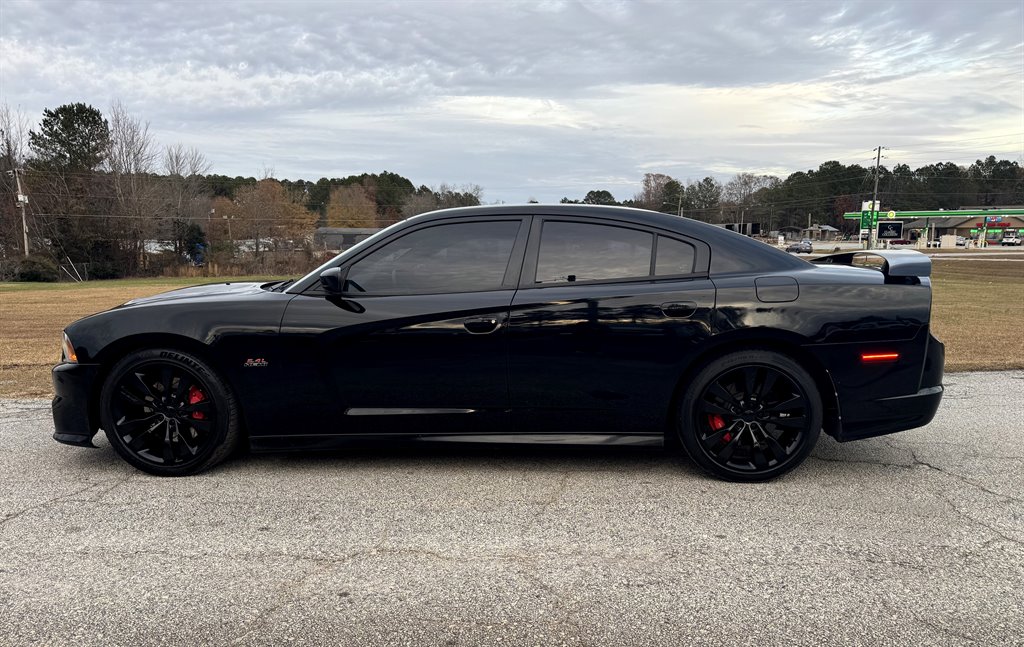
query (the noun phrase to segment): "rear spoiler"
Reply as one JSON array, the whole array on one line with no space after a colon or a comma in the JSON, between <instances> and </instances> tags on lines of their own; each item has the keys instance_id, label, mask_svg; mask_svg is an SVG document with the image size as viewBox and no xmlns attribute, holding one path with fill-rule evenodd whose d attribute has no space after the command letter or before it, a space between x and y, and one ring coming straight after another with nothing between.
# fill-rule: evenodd
<instances>
[{"instance_id":1,"label":"rear spoiler","mask_svg":"<svg viewBox=\"0 0 1024 647\"><path fill-rule=\"evenodd\" d=\"M810 261L815 264L826 265L845 265L852 266L857 256L873 256L883 259L881 270L887 277L930 277L932 263L930 258L924 254L911 250L857 250L850 252L846 252L820 257Z\"/></svg>"}]
</instances>

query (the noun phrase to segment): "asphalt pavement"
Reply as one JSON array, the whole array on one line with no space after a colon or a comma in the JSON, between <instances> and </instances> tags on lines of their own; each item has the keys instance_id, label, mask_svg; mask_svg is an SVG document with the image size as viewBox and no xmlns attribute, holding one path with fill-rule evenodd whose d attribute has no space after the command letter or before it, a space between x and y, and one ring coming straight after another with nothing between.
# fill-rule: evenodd
<instances>
[{"instance_id":1,"label":"asphalt pavement","mask_svg":"<svg viewBox=\"0 0 1024 647\"><path fill-rule=\"evenodd\" d=\"M468 447L360 449L326 455L244 456L196 478L160 479L135 471L117 459L104 439L94 451L54 443L47 401L0 401L0 645L94 645L500 645L1023 645L1024 626L1024 371L948 374L945 400L934 423L919 430L843 445L824 437L807 463L779 481L752 485L729 484L703 475L685 458L653 449Z\"/></svg>"}]
</instances>

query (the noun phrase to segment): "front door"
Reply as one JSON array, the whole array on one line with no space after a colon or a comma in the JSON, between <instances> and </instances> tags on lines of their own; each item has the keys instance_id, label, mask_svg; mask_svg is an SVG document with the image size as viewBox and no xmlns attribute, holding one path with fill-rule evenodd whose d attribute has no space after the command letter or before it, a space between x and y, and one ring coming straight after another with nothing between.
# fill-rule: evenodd
<instances>
[{"instance_id":1,"label":"front door","mask_svg":"<svg viewBox=\"0 0 1024 647\"><path fill-rule=\"evenodd\" d=\"M306 434L402 434L493 433L505 430L508 405L507 348L508 313L520 267L527 226L521 217L497 217L483 220L435 223L405 231L371 249L350 264L343 298L316 293L297 296L288 306L281 329L282 338L295 348L296 362L306 362L304 370L317 376L320 395L309 396L303 406L321 413Z\"/></svg>"}]
</instances>

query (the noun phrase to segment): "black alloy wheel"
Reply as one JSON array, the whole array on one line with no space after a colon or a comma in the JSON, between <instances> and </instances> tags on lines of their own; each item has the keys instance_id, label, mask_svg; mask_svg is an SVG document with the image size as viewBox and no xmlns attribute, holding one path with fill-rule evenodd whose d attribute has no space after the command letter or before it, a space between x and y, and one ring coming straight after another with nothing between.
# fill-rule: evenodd
<instances>
[{"instance_id":1,"label":"black alloy wheel","mask_svg":"<svg viewBox=\"0 0 1024 647\"><path fill-rule=\"evenodd\" d=\"M759 481L774 478L799 465L814 447L820 434L823 414L820 395L813 379L804 368L787 356L771 351L756 350L733 353L714 361L697 375L683 400L680 418L680 440L694 461L716 476L735 481Z\"/></svg>"},{"instance_id":2,"label":"black alloy wheel","mask_svg":"<svg viewBox=\"0 0 1024 647\"><path fill-rule=\"evenodd\" d=\"M101 420L108 439L117 452L132 465L152 474L174 476L193 474L220 462L234 449L238 438L238 417L233 396L209 366L193 355L170 349L136 351L118 362L109 373L101 393Z\"/></svg>"}]
</instances>

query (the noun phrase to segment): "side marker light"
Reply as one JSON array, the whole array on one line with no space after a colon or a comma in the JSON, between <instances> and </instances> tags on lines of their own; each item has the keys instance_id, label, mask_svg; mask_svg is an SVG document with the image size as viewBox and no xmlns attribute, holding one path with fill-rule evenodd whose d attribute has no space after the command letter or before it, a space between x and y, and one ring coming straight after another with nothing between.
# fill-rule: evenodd
<instances>
[{"instance_id":1,"label":"side marker light","mask_svg":"<svg viewBox=\"0 0 1024 647\"><path fill-rule=\"evenodd\" d=\"M861 359L863 363L895 362L900 358L899 353L892 352L894 353L861 353Z\"/></svg>"}]
</instances>

